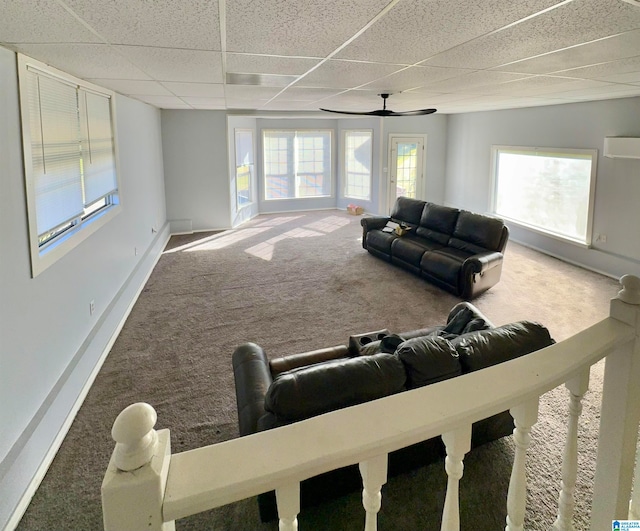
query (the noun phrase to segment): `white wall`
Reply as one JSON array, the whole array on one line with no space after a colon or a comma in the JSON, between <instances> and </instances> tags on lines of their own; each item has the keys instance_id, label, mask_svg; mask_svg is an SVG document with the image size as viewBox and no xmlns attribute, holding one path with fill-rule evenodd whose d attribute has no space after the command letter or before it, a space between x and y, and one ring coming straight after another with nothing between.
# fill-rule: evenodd
<instances>
[{"instance_id":1,"label":"white wall","mask_svg":"<svg viewBox=\"0 0 640 531\"><path fill-rule=\"evenodd\" d=\"M162 141L164 156L164 162L167 218L171 223L173 232L182 232L181 228L185 225L181 220L189 220L193 231L211 230L231 227L230 192L227 139L226 111L183 110L162 110Z\"/></svg>"},{"instance_id":2,"label":"white wall","mask_svg":"<svg viewBox=\"0 0 640 531\"><path fill-rule=\"evenodd\" d=\"M123 209L115 218L34 279L30 272L15 53L0 47L0 240L0 529L4 527L66 422L86 384L151 269L168 235L166 220L159 110L121 96L116 96L117 143L119 147L120 193ZM89 315L89 300L95 300L95 314Z\"/></svg>"},{"instance_id":3,"label":"white wall","mask_svg":"<svg viewBox=\"0 0 640 531\"><path fill-rule=\"evenodd\" d=\"M515 226L511 226L511 238L554 255L615 277L627 273L640 274L640 238L637 231L640 226L640 160L607 159L601 155L605 136L640 136L640 98L621 99L511 110L450 115L447 142L446 203L478 212L486 212L490 207L490 183L491 145L502 145L598 149L593 234L607 234L607 243L595 242L590 250Z\"/></svg>"}]
</instances>

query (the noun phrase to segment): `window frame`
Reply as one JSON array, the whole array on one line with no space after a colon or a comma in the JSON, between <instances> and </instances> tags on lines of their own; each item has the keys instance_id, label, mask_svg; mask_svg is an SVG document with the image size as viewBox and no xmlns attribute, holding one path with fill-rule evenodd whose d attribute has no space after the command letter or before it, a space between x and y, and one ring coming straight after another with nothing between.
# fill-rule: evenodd
<instances>
[{"instance_id":1,"label":"window frame","mask_svg":"<svg viewBox=\"0 0 640 531\"><path fill-rule=\"evenodd\" d=\"M500 145L491 145L491 180L489 201L491 214L536 233L541 234L565 242L586 248L592 247L595 194L597 175L598 150L594 148L569 148L547 147ZM498 165L500 151L515 152L522 152L527 155L556 155L560 157L564 155L585 155L591 157L591 166L587 207L585 239L574 238L537 225L513 218L497 212L498 194Z\"/></svg>"},{"instance_id":2,"label":"window frame","mask_svg":"<svg viewBox=\"0 0 640 531\"><path fill-rule=\"evenodd\" d=\"M320 200L335 197L334 187L335 185L334 156L334 129L328 128L292 128L288 129L282 128L265 128L261 130L261 140L262 144L261 148L262 166L262 200L266 202L289 201L299 201ZM328 147L329 145L328 163L329 173L328 194L298 197L285 197L267 198L267 173L266 169L267 163L265 147L265 135L270 132L294 133L294 145L297 133L328 133L329 137ZM295 146L291 158L294 165L294 177L297 176L296 169L297 154Z\"/></svg>"},{"instance_id":3,"label":"window frame","mask_svg":"<svg viewBox=\"0 0 640 531\"><path fill-rule=\"evenodd\" d=\"M122 210L121 199L121 188L118 151L115 99L114 92L85 81L22 54L18 53L18 72L24 172L24 176L30 257L31 261L31 276L35 278L111 220ZM38 231L35 182L36 178L33 166L33 160L29 106L29 71L35 71L42 75L63 83L75 86L77 92L82 91L93 93L108 99L116 187L114 191L84 206L81 214L63 223L40 235ZM86 110L81 110L82 104L78 103L78 124L81 128L81 120L86 117ZM42 242L40 236L51 233L51 236ZM105 203L98 208L94 207L101 202ZM82 159L79 146L78 156Z\"/></svg>"},{"instance_id":4,"label":"window frame","mask_svg":"<svg viewBox=\"0 0 640 531\"><path fill-rule=\"evenodd\" d=\"M363 201L372 201L373 177L373 150L374 134L373 129L358 128L360 129L348 129L344 130L343 139L343 158L342 165L344 173L343 193L343 197ZM347 153L347 138L350 133L366 133L370 135L371 145L371 151L369 179L368 197L360 197L348 194L349 184L348 178L349 172L347 166L348 162Z\"/></svg>"}]
</instances>

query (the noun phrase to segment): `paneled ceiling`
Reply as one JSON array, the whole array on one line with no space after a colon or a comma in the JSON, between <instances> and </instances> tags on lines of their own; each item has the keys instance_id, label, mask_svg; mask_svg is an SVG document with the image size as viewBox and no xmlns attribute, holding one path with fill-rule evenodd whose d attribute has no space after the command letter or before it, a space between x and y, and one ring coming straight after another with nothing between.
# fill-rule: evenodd
<instances>
[{"instance_id":1,"label":"paneled ceiling","mask_svg":"<svg viewBox=\"0 0 640 531\"><path fill-rule=\"evenodd\" d=\"M317 111L319 107L360 111L381 109L380 92L392 93L387 106L396 111L436 107L441 114L535 106L636 96L640 95L640 0L313 0L0 0L0 45L25 54L74 75L163 109L226 109L236 111Z\"/></svg>"}]
</instances>

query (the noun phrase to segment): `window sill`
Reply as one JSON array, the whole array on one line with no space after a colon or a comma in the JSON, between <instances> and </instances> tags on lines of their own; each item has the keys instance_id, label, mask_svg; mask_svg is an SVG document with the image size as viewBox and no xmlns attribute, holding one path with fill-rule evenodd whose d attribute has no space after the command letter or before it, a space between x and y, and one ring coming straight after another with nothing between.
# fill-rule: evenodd
<instances>
[{"instance_id":1,"label":"window sill","mask_svg":"<svg viewBox=\"0 0 640 531\"><path fill-rule=\"evenodd\" d=\"M498 217L504 220L507 225L514 225L518 227L550 238L577 246L586 249L592 249L592 244L579 239L575 239L537 227L513 219L496 213L491 213L490 215Z\"/></svg>"}]
</instances>

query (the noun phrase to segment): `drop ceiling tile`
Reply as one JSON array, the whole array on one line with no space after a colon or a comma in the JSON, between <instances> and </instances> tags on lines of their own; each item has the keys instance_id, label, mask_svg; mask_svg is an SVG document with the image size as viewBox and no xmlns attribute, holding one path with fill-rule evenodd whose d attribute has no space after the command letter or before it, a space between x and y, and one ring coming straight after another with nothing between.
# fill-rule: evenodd
<instances>
[{"instance_id":1,"label":"drop ceiling tile","mask_svg":"<svg viewBox=\"0 0 640 531\"><path fill-rule=\"evenodd\" d=\"M221 53L201 50L189 50L128 46L114 46L118 51L152 78L161 81L216 83L223 83Z\"/></svg>"},{"instance_id":2,"label":"drop ceiling tile","mask_svg":"<svg viewBox=\"0 0 640 531\"><path fill-rule=\"evenodd\" d=\"M338 58L407 64L415 64L436 54L556 4L558 0L533 0L513 2L512 0L484 0L480 2L470 2L466 0L412 0L398 3L380 20L338 54Z\"/></svg>"},{"instance_id":3,"label":"drop ceiling tile","mask_svg":"<svg viewBox=\"0 0 640 531\"><path fill-rule=\"evenodd\" d=\"M640 30L636 30L577 46L499 67L495 70L544 74L562 71L568 69L631 57L637 54L640 49Z\"/></svg>"},{"instance_id":4,"label":"drop ceiling tile","mask_svg":"<svg viewBox=\"0 0 640 531\"><path fill-rule=\"evenodd\" d=\"M628 82L632 82L635 80L640 80L640 55L626 59L601 63L589 66L565 70L557 73L564 76L588 79L597 79L602 81L617 82L623 83Z\"/></svg>"},{"instance_id":5,"label":"drop ceiling tile","mask_svg":"<svg viewBox=\"0 0 640 531\"><path fill-rule=\"evenodd\" d=\"M313 71L298 81L296 86L315 87L340 88L344 89L357 87L386 76L397 71L400 67L388 64L370 63L339 60L329 60Z\"/></svg>"},{"instance_id":6,"label":"drop ceiling tile","mask_svg":"<svg viewBox=\"0 0 640 531\"><path fill-rule=\"evenodd\" d=\"M112 44L123 44L145 46L153 46L220 51L219 9L217 0L191 0L187 2L177 2L173 0L135 1L100 0L64 0L66 4L108 42Z\"/></svg>"},{"instance_id":7,"label":"drop ceiling tile","mask_svg":"<svg viewBox=\"0 0 640 531\"><path fill-rule=\"evenodd\" d=\"M572 90L579 90L610 86L610 84L594 80L583 80L551 76L537 76L494 86L494 95L505 95L514 97L543 95Z\"/></svg>"},{"instance_id":8,"label":"drop ceiling tile","mask_svg":"<svg viewBox=\"0 0 640 531\"><path fill-rule=\"evenodd\" d=\"M125 80L103 79L89 79L91 82L104 87L128 96L142 95L165 96L170 96L173 94L156 81L138 80Z\"/></svg>"},{"instance_id":9,"label":"drop ceiling tile","mask_svg":"<svg viewBox=\"0 0 640 531\"><path fill-rule=\"evenodd\" d=\"M486 91L493 92L495 86L503 83L515 81L526 78L531 76L524 74L517 74L501 72L487 71L476 71L467 73L438 82L425 84L422 90L437 92L441 93L472 92L482 93Z\"/></svg>"},{"instance_id":10,"label":"drop ceiling tile","mask_svg":"<svg viewBox=\"0 0 640 531\"><path fill-rule=\"evenodd\" d=\"M16 46L17 50L29 56L82 79L100 78L105 79L116 79L149 80L150 78L144 71L138 68L110 46L102 44L21 44Z\"/></svg>"},{"instance_id":11,"label":"drop ceiling tile","mask_svg":"<svg viewBox=\"0 0 640 531\"><path fill-rule=\"evenodd\" d=\"M394 93L426 86L433 82L455 77L470 72L469 70L449 68L413 66L366 85L364 88L381 92Z\"/></svg>"},{"instance_id":12,"label":"drop ceiling tile","mask_svg":"<svg viewBox=\"0 0 640 531\"><path fill-rule=\"evenodd\" d=\"M640 9L618 0L579 0L562 5L541 15L474 40L440 54L424 62L429 65L481 69L501 66L513 62L584 43L640 27Z\"/></svg>"},{"instance_id":13,"label":"drop ceiling tile","mask_svg":"<svg viewBox=\"0 0 640 531\"><path fill-rule=\"evenodd\" d=\"M247 54L243 54L227 53L227 72L238 73L281 74L282 75L300 75L306 72L313 67L319 62L320 58L300 58Z\"/></svg>"},{"instance_id":14,"label":"drop ceiling tile","mask_svg":"<svg viewBox=\"0 0 640 531\"><path fill-rule=\"evenodd\" d=\"M159 108L166 109L186 109L191 107L189 105L179 98L170 96L150 96L140 95L135 98Z\"/></svg>"},{"instance_id":15,"label":"drop ceiling tile","mask_svg":"<svg viewBox=\"0 0 640 531\"><path fill-rule=\"evenodd\" d=\"M318 101L336 95L339 91L338 89L320 88L307 88L292 86L285 91L277 98L279 99L297 101Z\"/></svg>"},{"instance_id":16,"label":"drop ceiling tile","mask_svg":"<svg viewBox=\"0 0 640 531\"><path fill-rule=\"evenodd\" d=\"M224 85L220 84L204 83L193 83L171 82L164 82L161 84L172 93L175 95L182 97L194 97L217 98L224 98Z\"/></svg>"},{"instance_id":17,"label":"drop ceiling tile","mask_svg":"<svg viewBox=\"0 0 640 531\"><path fill-rule=\"evenodd\" d=\"M227 51L279 55L314 57L325 57L336 49L363 27L388 4L390 0L359 0L355 2L326 2L326 0L273 0L256 2L255 0L234 0L226 3L226 19Z\"/></svg>"},{"instance_id":18,"label":"drop ceiling tile","mask_svg":"<svg viewBox=\"0 0 640 531\"><path fill-rule=\"evenodd\" d=\"M555 97L564 98L581 101L605 99L610 99L627 97L640 96L640 86L627 85L605 84L605 86L580 89L555 93L554 94Z\"/></svg>"},{"instance_id":19,"label":"drop ceiling tile","mask_svg":"<svg viewBox=\"0 0 640 531\"><path fill-rule=\"evenodd\" d=\"M32 1L26 2L11 0L0 0L0 41L7 43L67 43L71 42L98 43L101 39L84 26L57 2Z\"/></svg>"},{"instance_id":20,"label":"drop ceiling tile","mask_svg":"<svg viewBox=\"0 0 640 531\"><path fill-rule=\"evenodd\" d=\"M225 98L193 97L181 97L182 100L195 108L200 108L223 109L225 108Z\"/></svg>"},{"instance_id":21,"label":"drop ceiling tile","mask_svg":"<svg viewBox=\"0 0 640 531\"><path fill-rule=\"evenodd\" d=\"M278 94L283 89L272 87L249 86L235 85L233 87L228 86L226 90L226 96L228 100L235 99L248 101L249 100L269 100Z\"/></svg>"}]
</instances>

